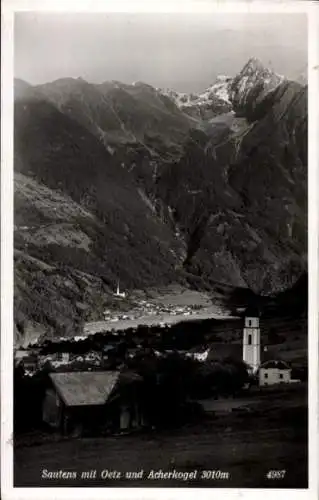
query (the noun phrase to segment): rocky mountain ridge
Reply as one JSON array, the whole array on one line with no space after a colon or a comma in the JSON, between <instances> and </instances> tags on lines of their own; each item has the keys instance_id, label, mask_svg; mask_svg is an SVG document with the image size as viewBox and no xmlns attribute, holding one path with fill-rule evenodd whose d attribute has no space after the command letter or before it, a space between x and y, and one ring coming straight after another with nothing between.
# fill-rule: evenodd
<instances>
[{"instance_id":1,"label":"rocky mountain ridge","mask_svg":"<svg viewBox=\"0 0 319 500\"><path fill-rule=\"evenodd\" d=\"M253 59L232 79L222 78L199 98L181 103L180 99L140 82L130 85L112 81L97 86L80 79L65 79L32 88L19 80L16 85L15 108L15 321L19 332L74 330L85 320L98 318L111 297L117 278L127 289L144 288L175 283L198 289L213 290L217 281L233 286L249 287L257 293L273 293L290 286L306 270L307 87L279 77Z\"/></svg>"},{"instance_id":2,"label":"rocky mountain ridge","mask_svg":"<svg viewBox=\"0 0 319 500\"><path fill-rule=\"evenodd\" d=\"M255 58L251 58L239 73L234 77L223 75L218 76L215 82L204 91L199 94L194 94L180 93L169 89L165 91L158 89L163 93L172 99L175 103L183 112L200 120L208 120L224 113L232 111L238 114L242 111L244 116L248 118L247 107L250 101L257 107L260 102L264 100L268 93L276 89L282 83L286 80L284 76L276 74L270 69L265 67L259 59Z\"/></svg>"},{"instance_id":3,"label":"rocky mountain ridge","mask_svg":"<svg viewBox=\"0 0 319 500\"><path fill-rule=\"evenodd\" d=\"M177 105L180 110L198 120L206 120L227 112L232 111L232 105L230 100L229 89L232 78L220 74L215 83L210 86L203 92L197 95L193 93L189 94L176 92L168 89L164 90L159 89L163 94L168 96Z\"/></svg>"}]
</instances>

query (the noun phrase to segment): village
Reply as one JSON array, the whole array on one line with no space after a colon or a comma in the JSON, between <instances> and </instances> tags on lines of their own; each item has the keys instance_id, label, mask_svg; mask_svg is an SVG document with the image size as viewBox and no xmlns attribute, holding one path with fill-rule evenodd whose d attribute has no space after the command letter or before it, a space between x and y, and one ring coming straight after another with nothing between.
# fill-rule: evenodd
<instances>
[{"instance_id":1,"label":"village","mask_svg":"<svg viewBox=\"0 0 319 500\"><path fill-rule=\"evenodd\" d=\"M127 320L125 319L134 320L146 316L159 316L168 314L174 316L179 315L188 316L193 315L197 313L199 308L195 306L174 306L170 304L165 306L160 304L155 304L146 300L139 300L137 303L135 308L128 314L122 314L114 315L111 310L104 310L104 321L111 321L115 322L121 320ZM166 325L163 322L162 325Z\"/></svg>"},{"instance_id":2,"label":"village","mask_svg":"<svg viewBox=\"0 0 319 500\"><path fill-rule=\"evenodd\" d=\"M176 298L174 293L155 298L150 296L129 294L125 291L120 291L119 282L117 288L113 296L113 307L107 308L103 311L103 317L100 321L90 322L84 326L84 334L90 334L104 329L113 330L123 330L132 327L136 327L140 324L165 328L177 323L186 319L207 319L215 317L220 318L225 318L229 317L229 312L227 308L218 303L213 304L204 294L202 295L193 291L184 291Z\"/></svg>"},{"instance_id":3,"label":"village","mask_svg":"<svg viewBox=\"0 0 319 500\"><path fill-rule=\"evenodd\" d=\"M235 342L214 342L204 335L206 341L189 348L181 348L173 329L160 327L152 333L146 328L128 332L101 332L84 339L50 342L18 349L14 353L15 365L17 410L16 414L19 421L18 408L22 397L27 397L27 391L32 390L33 384L40 384L41 390L37 390L36 414L31 420L62 435L79 436L91 431L103 433L125 433L144 428L171 425L172 414L171 410L174 406L175 425L204 411L217 414L248 410L245 402L251 390L288 385L299 385L302 381L286 361L272 357L271 349L262 341L259 310L247 308L241 320L242 334ZM188 328L199 329L196 321Z\"/></svg>"}]
</instances>

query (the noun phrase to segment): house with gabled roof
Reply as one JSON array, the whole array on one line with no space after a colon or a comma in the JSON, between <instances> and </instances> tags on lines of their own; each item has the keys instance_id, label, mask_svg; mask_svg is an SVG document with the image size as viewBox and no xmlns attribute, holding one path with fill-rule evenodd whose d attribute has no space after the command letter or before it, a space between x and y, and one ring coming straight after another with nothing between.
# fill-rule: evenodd
<instances>
[{"instance_id":1,"label":"house with gabled roof","mask_svg":"<svg viewBox=\"0 0 319 500\"><path fill-rule=\"evenodd\" d=\"M77 371L79 372L48 373L48 382L43 401L42 410L43 421L55 430L64 434L79 435L91 430L127 431L141 427L145 422L140 390L142 379L135 372L105 371Z\"/></svg>"},{"instance_id":2,"label":"house with gabled roof","mask_svg":"<svg viewBox=\"0 0 319 500\"><path fill-rule=\"evenodd\" d=\"M36 354L33 354L27 351L26 350L27 354L26 355L15 360L15 366L21 366L24 370L25 375L31 376L37 371L38 367L38 358Z\"/></svg>"},{"instance_id":3,"label":"house with gabled roof","mask_svg":"<svg viewBox=\"0 0 319 500\"><path fill-rule=\"evenodd\" d=\"M291 380L291 369L287 363L281 360L268 360L260 365L258 374L259 378L259 385L261 386L272 385L282 383L289 383Z\"/></svg>"}]
</instances>

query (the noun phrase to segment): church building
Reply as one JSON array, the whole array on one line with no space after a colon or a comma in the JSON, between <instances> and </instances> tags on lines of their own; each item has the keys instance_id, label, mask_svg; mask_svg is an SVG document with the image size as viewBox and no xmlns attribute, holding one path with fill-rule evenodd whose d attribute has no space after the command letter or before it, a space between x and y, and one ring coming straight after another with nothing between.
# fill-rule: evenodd
<instances>
[{"instance_id":1,"label":"church building","mask_svg":"<svg viewBox=\"0 0 319 500\"><path fill-rule=\"evenodd\" d=\"M246 309L245 314L243 336L243 361L248 365L250 373L258 375L259 386L271 385L281 383L291 383L291 369L285 362L278 360L269 360L261 359L261 351L262 353L261 346L260 319L260 311L256 308L251 307Z\"/></svg>"},{"instance_id":2,"label":"church building","mask_svg":"<svg viewBox=\"0 0 319 500\"><path fill-rule=\"evenodd\" d=\"M260 314L258 308L248 308L245 313L245 321L243 335L243 360L250 368L252 373L256 373L260 365L260 353L261 349L260 342Z\"/></svg>"}]
</instances>

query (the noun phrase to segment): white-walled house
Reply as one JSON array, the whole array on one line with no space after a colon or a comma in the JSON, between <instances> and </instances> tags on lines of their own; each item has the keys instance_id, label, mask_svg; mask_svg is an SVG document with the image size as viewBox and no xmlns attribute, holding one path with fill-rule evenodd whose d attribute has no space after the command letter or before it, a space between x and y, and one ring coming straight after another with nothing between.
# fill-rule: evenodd
<instances>
[{"instance_id":1,"label":"white-walled house","mask_svg":"<svg viewBox=\"0 0 319 500\"><path fill-rule=\"evenodd\" d=\"M262 363L259 369L259 385L262 386L278 384L283 383L290 383L291 379L291 370L288 364L283 361L277 360L269 360Z\"/></svg>"}]
</instances>

